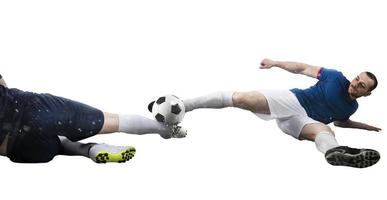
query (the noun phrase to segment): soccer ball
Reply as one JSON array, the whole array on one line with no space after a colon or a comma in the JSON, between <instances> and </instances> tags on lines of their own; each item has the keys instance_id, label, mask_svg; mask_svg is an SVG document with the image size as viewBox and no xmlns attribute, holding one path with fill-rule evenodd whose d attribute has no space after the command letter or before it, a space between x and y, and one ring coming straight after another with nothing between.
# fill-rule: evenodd
<instances>
[{"instance_id":1,"label":"soccer ball","mask_svg":"<svg viewBox=\"0 0 387 200\"><path fill-rule=\"evenodd\" d=\"M160 97L155 101L151 102L148 106L148 109L153 115L157 121L163 123L167 125L172 125L180 123L182 121L185 114L185 107L182 101L177 97L173 95L167 95Z\"/></svg>"}]
</instances>

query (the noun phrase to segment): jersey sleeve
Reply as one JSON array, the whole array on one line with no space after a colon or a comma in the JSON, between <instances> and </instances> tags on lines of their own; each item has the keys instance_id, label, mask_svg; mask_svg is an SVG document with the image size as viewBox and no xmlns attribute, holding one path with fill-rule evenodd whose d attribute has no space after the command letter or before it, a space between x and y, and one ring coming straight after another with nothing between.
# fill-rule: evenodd
<instances>
[{"instance_id":1,"label":"jersey sleeve","mask_svg":"<svg viewBox=\"0 0 387 200\"><path fill-rule=\"evenodd\" d=\"M336 70L332 69L330 69L322 67L319 71L317 77L320 81L322 81L330 79L339 77L343 76L342 73Z\"/></svg>"}]
</instances>

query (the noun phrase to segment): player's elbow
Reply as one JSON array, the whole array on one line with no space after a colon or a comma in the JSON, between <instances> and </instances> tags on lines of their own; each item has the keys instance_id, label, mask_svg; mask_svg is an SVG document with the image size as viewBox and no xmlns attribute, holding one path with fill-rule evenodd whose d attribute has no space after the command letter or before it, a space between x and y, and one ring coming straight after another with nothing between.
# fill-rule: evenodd
<instances>
[{"instance_id":1,"label":"player's elbow","mask_svg":"<svg viewBox=\"0 0 387 200\"><path fill-rule=\"evenodd\" d=\"M0 85L6 87L7 87L7 85L3 78L0 78Z\"/></svg>"},{"instance_id":2,"label":"player's elbow","mask_svg":"<svg viewBox=\"0 0 387 200\"><path fill-rule=\"evenodd\" d=\"M348 127L348 126L347 122L338 121L334 121L334 125L338 127L344 127L342 128Z\"/></svg>"}]
</instances>

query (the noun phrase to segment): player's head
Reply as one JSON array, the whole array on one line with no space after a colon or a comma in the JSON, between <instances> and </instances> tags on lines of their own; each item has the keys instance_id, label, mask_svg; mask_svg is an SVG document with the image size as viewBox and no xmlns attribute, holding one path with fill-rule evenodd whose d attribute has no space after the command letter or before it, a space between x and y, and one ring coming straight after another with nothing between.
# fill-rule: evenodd
<instances>
[{"instance_id":1,"label":"player's head","mask_svg":"<svg viewBox=\"0 0 387 200\"><path fill-rule=\"evenodd\" d=\"M349 86L348 91L349 95L354 99L364 96L368 96L370 95L372 90L374 90L377 86L378 82L376 76L372 73L367 71L359 74L356 78L352 80Z\"/></svg>"}]
</instances>

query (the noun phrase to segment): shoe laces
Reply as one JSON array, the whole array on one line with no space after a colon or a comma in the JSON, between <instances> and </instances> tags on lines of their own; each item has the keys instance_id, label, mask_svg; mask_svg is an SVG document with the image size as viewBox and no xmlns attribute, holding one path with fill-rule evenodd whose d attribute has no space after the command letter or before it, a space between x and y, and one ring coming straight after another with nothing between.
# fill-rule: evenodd
<instances>
[{"instance_id":1,"label":"shoe laces","mask_svg":"<svg viewBox=\"0 0 387 200\"><path fill-rule=\"evenodd\" d=\"M169 125L171 126L171 129L172 137L176 137L176 136L180 135L181 126L176 125L178 124Z\"/></svg>"}]
</instances>

